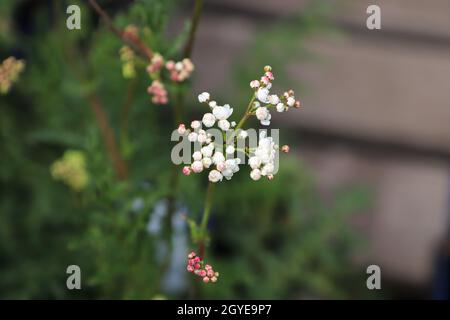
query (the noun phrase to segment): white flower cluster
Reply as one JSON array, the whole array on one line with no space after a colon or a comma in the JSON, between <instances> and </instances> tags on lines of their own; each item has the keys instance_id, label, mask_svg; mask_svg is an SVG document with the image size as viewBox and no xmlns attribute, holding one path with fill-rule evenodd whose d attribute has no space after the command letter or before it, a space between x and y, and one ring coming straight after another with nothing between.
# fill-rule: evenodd
<instances>
[{"instance_id":1,"label":"white flower cluster","mask_svg":"<svg viewBox=\"0 0 450 320\"><path fill-rule=\"evenodd\" d=\"M230 117L233 112L233 108L230 107L230 105L226 104L222 106L217 105L217 101L210 100L210 94L206 92L202 92L198 97L199 102L208 104L212 112L205 113L202 119L202 123L208 128L213 127L217 120L217 125L220 129L227 132L230 128L236 125L235 121L230 123L227 119Z\"/></svg>"},{"instance_id":2,"label":"white flower cluster","mask_svg":"<svg viewBox=\"0 0 450 320\"><path fill-rule=\"evenodd\" d=\"M285 112L291 107L300 108L300 101L296 100L294 94L294 90L285 91L281 97L275 94L271 94L270 91L274 77L270 66L266 66L264 69L265 73L260 80L254 80L250 82L250 87L255 90L255 96L258 101L254 101L252 108L255 115L262 125L266 126L270 125L271 115L269 109L275 107L278 112Z\"/></svg>"},{"instance_id":3,"label":"white flower cluster","mask_svg":"<svg viewBox=\"0 0 450 320\"><path fill-rule=\"evenodd\" d=\"M278 145L275 144L272 137L267 137L266 131L261 131L257 148L254 150L253 154L249 159L249 165L252 170L250 176L253 180L257 181L263 176L267 176L269 180L273 179L273 175L275 170L275 160L277 153L278 149Z\"/></svg>"},{"instance_id":4,"label":"white flower cluster","mask_svg":"<svg viewBox=\"0 0 450 320\"><path fill-rule=\"evenodd\" d=\"M211 169L208 175L210 182L219 182L224 178L229 181L232 177L239 169L239 165L241 161L239 158L232 158L236 148L232 145L228 145L225 150L227 156L224 155L221 148L216 148L212 135L202 129L202 125L208 128L212 127L217 121L217 126L224 131L228 131L230 127L235 126L234 122L230 123L227 119L232 114L233 110L229 105L218 106L215 101L209 101L209 94L205 92L199 95L199 101L208 103L212 110L212 113L206 113L203 117L201 122L196 120L191 123L192 130L188 129L182 123L178 128L178 133L182 135L187 135L189 142L199 142L201 147L200 151L195 151L192 156L193 160L192 165L183 167L183 174L188 175L192 172L199 173L206 169Z\"/></svg>"},{"instance_id":5,"label":"white flower cluster","mask_svg":"<svg viewBox=\"0 0 450 320\"><path fill-rule=\"evenodd\" d=\"M255 115L262 125L269 125L271 119L270 108L275 107L278 112L286 111L291 107L300 107L300 102L296 101L292 90L287 91L280 97L270 92L274 78L269 65L264 68L265 73L260 80L253 80L249 86L255 90L254 95L242 119L236 128L236 122L228 120L234 111L228 104L218 105L216 101L212 100L208 92L204 92L198 95L199 102L206 104L209 108L209 112L205 113L200 121L196 120L192 122L188 130L184 124L179 124L178 133L186 136L190 142L198 142L201 147L200 151L195 151L192 156L193 160L192 165L183 167L183 173L186 175L203 172L206 168L210 170L208 176L209 181L216 183L225 179L229 181L238 170L242 160L234 157L236 151L235 144L235 136L225 142L214 141L214 137L201 128L211 128L216 125L222 131L223 137L228 130L240 128L249 115ZM264 176L271 180L275 173L275 161L278 154L279 146L274 143L272 137L267 137L266 130L260 133L258 145L254 150L249 148L237 151L245 152L249 157L248 163L251 168L250 177L255 181ZM236 138L245 139L248 135L247 131L241 130ZM284 152L289 152L289 147L285 145L280 149Z\"/></svg>"}]
</instances>

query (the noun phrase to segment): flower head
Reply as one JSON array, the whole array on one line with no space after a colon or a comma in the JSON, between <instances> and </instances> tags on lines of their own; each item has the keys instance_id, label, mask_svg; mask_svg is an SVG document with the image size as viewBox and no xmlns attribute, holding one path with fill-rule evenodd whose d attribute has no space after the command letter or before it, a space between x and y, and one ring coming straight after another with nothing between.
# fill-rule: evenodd
<instances>
[{"instance_id":1,"label":"flower head","mask_svg":"<svg viewBox=\"0 0 450 320\"><path fill-rule=\"evenodd\" d=\"M205 264L203 260L198 256L197 256L195 252L191 252L188 256L187 271L193 273L201 278L204 283L212 282L213 283L217 282L219 275L219 273L215 271L211 265Z\"/></svg>"}]
</instances>

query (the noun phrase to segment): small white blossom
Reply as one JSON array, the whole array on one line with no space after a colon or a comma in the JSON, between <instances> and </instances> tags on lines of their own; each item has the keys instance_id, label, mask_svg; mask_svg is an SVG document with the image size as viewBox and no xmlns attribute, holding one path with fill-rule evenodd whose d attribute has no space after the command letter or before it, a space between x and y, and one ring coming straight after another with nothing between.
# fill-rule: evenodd
<instances>
[{"instance_id":1,"label":"small white blossom","mask_svg":"<svg viewBox=\"0 0 450 320\"><path fill-rule=\"evenodd\" d=\"M212 159L210 157L206 157L202 159L202 163L205 168L209 168L210 167L212 163Z\"/></svg>"},{"instance_id":2,"label":"small white blossom","mask_svg":"<svg viewBox=\"0 0 450 320\"><path fill-rule=\"evenodd\" d=\"M217 169L218 170L222 172L224 169L225 171L226 166L225 161L222 161L218 162L216 167Z\"/></svg>"},{"instance_id":3,"label":"small white blossom","mask_svg":"<svg viewBox=\"0 0 450 320\"><path fill-rule=\"evenodd\" d=\"M229 106L231 105L226 104L223 106L216 106L213 110L213 115L219 120L225 120L232 114L233 110L234 109Z\"/></svg>"},{"instance_id":4,"label":"small white blossom","mask_svg":"<svg viewBox=\"0 0 450 320\"><path fill-rule=\"evenodd\" d=\"M276 110L279 112L281 112L285 111L285 105L282 103L278 103L276 106Z\"/></svg>"},{"instance_id":5,"label":"small white blossom","mask_svg":"<svg viewBox=\"0 0 450 320\"><path fill-rule=\"evenodd\" d=\"M194 142L197 141L198 135L196 132L191 132L190 134L189 132L188 139L190 142Z\"/></svg>"},{"instance_id":6,"label":"small white blossom","mask_svg":"<svg viewBox=\"0 0 450 320\"><path fill-rule=\"evenodd\" d=\"M222 175L219 171L215 170L211 170L209 173L208 178L211 182L215 183L222 180L223 176Z\"/></svg>"},{"instance_id":7,"label":"small white blossom","mask_svg":"<svg viewBox=\"0 0 450 320\"><path fill-rule=\"evenodd\" d=\"M198 161L202 159L202 153L198 151L197 151L195 152L194 152L192 156L194 160L194 161Z\"/></svg>"},{"instance_id":8,"label":"small white blossom","mask_svg":"<svg viewBox=\"0 0 450 320\"><path fill-rule=\"evenodd\" d=\"M249 158L249 162L248 162L251 168L254 169L259 168L260 164L261 166L261 161L258 157L254 156Z\"/></svg>"},{"instance_id":9,"label":"small white blossom","mask_svg":"<svg viewBox=\"0 0 450 320\"><path fill-rule=\"evenodd\" d=\"M207 128L212 127L215 123L216 119L214 115L211 113L207 113L203 115L202 122Z\"/></svg>"},{"instance_id":10,"label":"small white blossom","mask_svg":"<svg viewBox=\"0 0 450 320\"><path fill-rule=\"evenodd\" d=\"M201 152L204 157L211 157L213 152L214 147L210 147L210 145L206 146L201 148Z\"/></svg>"},{"instance_id":11,"label":"small white blossom","mask_svg":"<svg viewBox=\"0 0 450 320\"><path fill-rule=\"evenodd\" d=\"M234 146L230 145L228 147L227 145L226 152L228 154L232 154L236 151L235 150Z\"/></svg>"},{"instance_id":12,"label":"small white blossom","mask_svg":"<svg viewBox=\"0 0 450 320\"><path fill-rule=\"evenodd\" d=\"M239 137L244 139L248 137L248 132L245 130L241 130L239 134Z\"/></svg>"},{"instance_id":13,"label":"small white blossom","mask_svg":"<svg viewBox=\"0 0 450 320\"><path fill-rule=\"evenodd\" d=\"M222 152L216 151L213 156L213 161L216 165L220 163L220 162L224 162L225 160L225 158Z\"/></svg>"},{"instance_id":14,"label":"small white blossom","mask_svg":"<svg viewBox=\"0 0 450 320\"><path fill-rule=\"evenodd\" d=\"M175 68L178 72L179 71L183 70L184 67L182 62L180 61L175 64Z\"/></svg>"},{"instance_id":15,"label":"small white blossom","mask_svg":"<svg viewBox=\"0 0 450 320\"><path fill-rule=\"evenodd\" d=\"M206 142L207 138L207 137L206 133L202 130L199 130L204 132L200 133L200 131L197 138L197 141L201 143L202 144Z\"/></svg>"},{"instance_id":16,"label":"small white blossom","mask_svg":"<svg viewBox=\"0 0 450 320\"><path fill-rule=\"evenodd\" d=\"M263 103L268 103L269 90L265 87L262 87L257 90L256 95L257 99Z\"/></svg>"},{"instance_id":17,"label":"small white blossom","mask_svg":"<svg viewBox=\"0 0 450 320\"><path fill-rule=\"evenodd\" d=\"M200 128L201 126L201 122L197 120L195 120L191 122L191 127L195 130Z\"/></svg>"},{"instance_id":18,"label":"small white blossom","mask_svg":"<svg viewBox=\"0 0 450 320\"><path fill-rule=\"evenodd\" d=\"M199 173L203 171L203 163L200 161L194 161L191 165L192 171L196 173Z\"/></svg>"},{"instance_id":19,"label":"small white blossom","mask_svg":"<svg viewBox=\"0 0 450 320\"><path fill-rule=\"evenodd\" d=\"M269 103L273 105L277 105L280 101L279 97L276 95L270 95L269 98Z\"/></svg>"},{"instance_id":20,"label":"small white blossom","mask_svg":"<svg viewBox=\"0 0 450 320\"><path fill-rule=\"evenodd\" d=\"M253 169L250 174L251 179L255 180L256 181L260 179L261 177L261 171L258 169Z\"/></svg>"},{"instance_id":21,"label":"small white blossom","mask_svg":"<svg viewBox=\"0 0 450 320\"><path fill-rule=\"evenodd\" d=\"M210 98L210 94L208 92L204 92L198 95L198 99L200 103L203 103L209 100Z\"/></svg>"},{"instance_id":22,"label":"small white blossom","mask_svg":"<svg viewBox=\"0 0 450 320\"><path fill-rule=\"evenodd\" d=\"M217 102L215 101L211 101L210 100L209 105L212 109L216 107L217 106Z\"/></svg>"},{"instance_id":23,"label":"small white blossom","mask_svg":"<svg viewBox=\"0 0 450 320\"><path fill-rule=\"evenodd\" d=\"M269 111L266 107L260 107L258 108L257 108L255 113L258 120L260 120L261 124L264 125L270 125L271 115Z\"/></svg>"},{"instance_id":24,"label":"small white blossom","mask_svg":"<svg viewBox=\"0 0 450 320\"><path fill-rule=\"evenodd\" d=\"M295 99L291 96L287 98L287 105L290 107L294 106L295 102Z\"/></svg>"},{"instance_id":25,"label":"small white blossom","mask_svg":"<svg viewBox=\"0 0 450 320\"><path fill-rule=\"evenodd\" d=\"M218 126L220 129L224 131L228 131L230 128L230 122L227 120L219 120L218 122Z\"/></svg>"}]
</instances>

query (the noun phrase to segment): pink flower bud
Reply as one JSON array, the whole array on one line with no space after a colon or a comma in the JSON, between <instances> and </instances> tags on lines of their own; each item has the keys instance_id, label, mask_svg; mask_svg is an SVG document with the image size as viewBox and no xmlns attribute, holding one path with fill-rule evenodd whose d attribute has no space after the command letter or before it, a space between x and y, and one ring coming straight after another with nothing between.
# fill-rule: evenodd
<instances>
[{"instance_id":1,"label":"pink flower bud","mask_svg":"<svg viewBox=\"0 0 450 320\"><path fill-rule=\"evenodd\" d=\"M188 166L184 166L182 172L183 170L183 174L187 176L190 175L191 171L191 168Z\"/></svg>"},{"instance_id":2,"label":"pink flower bud","mask_svg":"<svg viewBox=\"0 0 450 320\"><path fill-rule=\"evenodd\" d=\"M209 270L213 268L208 264L206 264L205 267L206 270Z\"/></svg>"},{"instance_id":3,"label":"pink flower bud","mask_svg":"<svg viewBox=\"0 0 450 320\"><path fill-rule=\"evenodd\" d=\"M196 263L194 268L196 269L200 269L201 265L197 263L197 265Z\"/></svg>"},{"instance_id":4,"label":"pink flower bud","mask_svg":"<svg viewBox=\"0 0 450 320\"><path fill-rule=\"evenodd\" d=\"M166 69L170 71L174 69L175 65L174 61L170 60L166 63Z\"/></svg>"},{"instance_id":5,"label":"pink flower bud","mask_svg":"<svg viewBox=\"0 0 450 320\"><path fill-rule=\"evenodd\" d=\"M184 124L180 124L177 130L180 135L184 135L186 132L186 128ZM195 252L194 255L195 257Z\"/></svg>"},{"instance_id":6,"label":"pink flower bud","mask_svg":"<svg viewBox=\"0 0 450 320\"><path fill-rule=\"evenodd\" d=\"M203 281L204 283L208 283L210 279L207 277L203 277Z\"/></svg>"},{"instance_id":7,"label":"pink flower bud","mask_svg":"<svg viewBox=\"0 0 450 320\"><path fill-rule=\"evenodd\" d=\"M193 272L194 270L194 268L190 265L187 266L187 271L189 272Z\"/></svg>"},{"instance_id":8,"label":"pink flower bud","mask_svg":"<svg viewBox=\"0 0 450 320\"><path fill-rule=\"evenodd\" d=\"M290 151L290 147L287 145L283 145L281 149L283 151L281 152L288 153Z\"/></svg>"},{"instance_id":9,"label":"pink flower bud","mask_svg":"<svg viewBox=\"0 0 450 320\"><path fill-rule=\"evenodd\" d=\"M268 77L267 76L263 76L262 78L261 76L261 81L264 85L268 85L270 81Z\"/></svg>"},{"instance_id":10,"label":"pink flower bud","mask_svg":"<svg viewBox=\"0 0 450 320\"><path fill-rule=\"evenodd\" d=\"M213 277L214 275L214 271L210 269L208 270L207 271L207 276L209 277Z\"/></svg>"},{"instance_id":11,"label":"pink flower bud","mask_svg":"<svg viewBox=\"0 0 450 320\"><path fill-rule=\"evenodd\" d=\"M207 273L206 272L204 269L201 269L199 273L199 276L204 277L205 277Z\"/></svg>"},{"instance_id":12,"label":"pink flower bud","mask_svg":"<svg viewBox=\"0 0 450 320\"><path fill-rule=\"evenodd\" d=\"M274 81L274 77L272 72L269 71L265 73L265 75L268 79L272 81L273 79Z\"/></svg>"}]
</instances>

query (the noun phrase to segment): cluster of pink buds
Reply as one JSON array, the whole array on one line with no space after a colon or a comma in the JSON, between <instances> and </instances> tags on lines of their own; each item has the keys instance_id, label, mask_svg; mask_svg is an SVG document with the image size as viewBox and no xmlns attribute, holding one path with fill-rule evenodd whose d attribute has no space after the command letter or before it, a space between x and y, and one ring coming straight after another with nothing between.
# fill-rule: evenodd
<instances>
[{"instance_id":1,"label":"cluster of pink buds","mask_svg":"<svg viewBox=\"0 0 450 320\"><path fill-rule=\"evenodd\" d=\"M167 104L168 102L168 96L167 91L162 83L158 80L154 80L151 85L147 88L147 92L151 95L152 95L152 102L156 104Z\"/></svg>"},{"instance_id":2,"label":"cluster of pink buds","mask_svg":"<svg viewBox=\"0 0 450 320\"><path fill-rule=\"evenodd\" d=\"M166 68L170 73L170 78L172 81L181 82L185 80L190 77L191 74L194 70L194 66L192 62L189 58L186 58L181 61L175 62L173 60L169 60L166 64Z\"/></svg>"},{"instance_id":3,"label":"cluster of pink buds","mask_svg":"<svg viewBox=\"0 0 450 320\"><path fill-rule=\"evenodd\" d=\"M164 63L164 59L163 58L159 53L155 53L152 58L149 65L147 67L147 69L146 69L149 74L153 74L160 71Z\"/></svg>"},{"instance_id":4,"label":"cluster of pink buds","mask_svg":"<svg viewBox=\"0 0 450 320\"><path fill-rule=\"evenodd\" d=\"M187 270L188 272L192 272L202 278L202 279L204 283L213 282L213 283L217 282L219 275L219 273L214 271L212 267L212 266L209 265L204 263L201 259L195 252L191 252L188 256L188 261Z\"/></svg>"}]
</instances>

